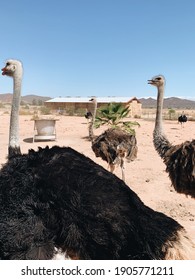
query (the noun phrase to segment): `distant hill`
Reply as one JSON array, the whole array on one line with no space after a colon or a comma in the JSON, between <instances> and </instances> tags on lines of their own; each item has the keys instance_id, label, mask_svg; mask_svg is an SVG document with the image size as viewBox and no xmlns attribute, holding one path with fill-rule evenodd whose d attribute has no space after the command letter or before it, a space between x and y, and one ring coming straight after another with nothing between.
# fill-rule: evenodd
<instances>
[{"instance_id":1,"label":"distant hill","mask_svg":"<svg viewBox=\"0 0 195 280\"><path fill-rule=\"evenodd\" d=\"M195 109L195 101L185 99L175 98L177 97L172 97L170 98L165 98L164 101L164 108L187 109ZM21 99L23 102L31 105L35 104L39 104L40 101L44 102L52 98L50 97L41 96L33 95L25 95L27 96L22 96ZM142 103L142 107L145 108L155 108L156 106L156 99L150 98L142 98L138 100ZM4 94L0 94L0 102L5 103L11 103L12 101L12 94L8 93Z\"/></svg>"},{"instance_id":2,"label":"distant hill","mask_svg":"<svg viewBox=\"0 0 195 280\"><path fill-rule=\"evenodd\" d=\"M164 106L162 107L167 108L184 109L195 109L195 101L185 99L175 98L177 97L173 97L169 98L165 98L164 101ZM156 100L152 98L146 98L148 99L142 98L138 100L142 103L142 107L145 108L155 108L156 106Z\"/></svg>"},{"instance_id":3,"label":"distant hill","mask_svg":"<svg viewBox=\"0 0 195 280\"><path fill-rule=\"evenodd\" d=\"M24 103L30 104L30 105L34 103L38 104L39 100L40 101L44 102L52 98L49 97L33 95L25 95L27 96L22 96L21 99ZM4 94L0 94L0 102L5 103L11 103L12 101L12 94L8 93Z\"/></svg>"},{"instance_id":4,"label":"distant hill","mask_svg":"<svg viewBox=\"0 0 195 280\"><path fill-rule=\"evenodd\" d=\"M0 102L5 103L11 103L12 98L12 94L8 93L6 94L0 94Z\"/></svg>"},{"instance_id":5,"label":"distant hill","mask_svg":"<svg viewBox=\"0 0 195 280\"><path fill-rule=\"evenodd\" d=\"M49 97L33 95L25 95L27 96L22 96L22 101L23 101L29 104L32 104L35 99L37 102L40 100L44 102L52 98Z\"/></svg>"}]
</instances>

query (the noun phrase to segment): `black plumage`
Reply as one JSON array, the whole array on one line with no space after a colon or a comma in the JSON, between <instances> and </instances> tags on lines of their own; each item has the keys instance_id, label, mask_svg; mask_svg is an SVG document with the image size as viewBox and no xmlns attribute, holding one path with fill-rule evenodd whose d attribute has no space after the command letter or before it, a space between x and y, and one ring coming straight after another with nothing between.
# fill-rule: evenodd
<instances>
[{"instance_id":1,"label":"black plumage","mask_svg":"<svg viewBox=\"0 0 195 280\"><path fill-rule=\"evenodd\" d=\"M182 127L184 123L188 121L186 120L188 120L186 115L182 113L178 118L178 121L181 125Z\"/></svg>"},{"instance_id":2,"label":"black plumage","mask_svg":"<svg viewBox=\"0 0 195 280\"><path fill-rule=\"evenodd\" d=\"M87 111L85 115L86 120L87 119L91 119L92 117L92 113L89 111Z\"/></svg>"},{"instance_id":3,"label":"black plumage","mask_svg":"<svg viewBox=\"0 0 195 280\"><path fill-rule=\"evenodd\" d=\"M182 226L172 219L161 213L155 211L144 205L137 195L121 180L88 158L72 149L55 146L51 148L41 148L37 151L30 150L28 154L20 155L11 158L3 167L0 172L0 259L50 259L54 257L56 248L67 254L71 254L72 258L87 259L142 259L191 258L187 251L185 252L183 241L188 244L188 250L192 250L193 246ZM175 251L175 256L169 253Z\"/></svg>"}]
</instances>

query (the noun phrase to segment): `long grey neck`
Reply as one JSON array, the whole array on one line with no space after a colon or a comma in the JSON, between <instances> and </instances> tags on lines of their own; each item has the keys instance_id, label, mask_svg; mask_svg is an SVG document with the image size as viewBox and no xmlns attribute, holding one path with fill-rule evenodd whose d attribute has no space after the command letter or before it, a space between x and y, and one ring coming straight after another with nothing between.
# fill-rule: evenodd
<instances>
[{"instance_id":1,"label":"long grey neck","mask_svg":"<svg viewBox=\"0 0 195 280\"><path fill-rule=\"evenodd\" d=\"M97 107L97 101L95 100L94 99L93 103L92 118L90 123L89 124L89 137L92 142L93 142L95 135L94 137L94 133L93 129L96 115Z\"/></svg>"},{"instance_id":2,"label":"long grey neck","mask_svg":"<svg viewBox=\"0 0 195 280\"><path fill-rule=\"evenodd\" d=\"M11 157L18 154L21 154L20 148L19 137L19 112L21 96L21 88L22 78L22 74L21 72L16 74L13 78L14 83L13 86L13 97L11 111L10 122L9 141L8 153L8 157Z\"/></svg>"},{"instance_id":3,"label":"long grey neck","mask_svg":"<svg viewBox=\"0 0 195 280\"><path fill-rule=\"evenodd\" d=\"M164 158L165 154L167 151L171 146L171 145L164 133L163 128L162 115L163 107L164 89L164 85L158 87L157 106L156 115L155 126L153 134L153 140L155 148L161 157Z\"/></svg>"},{"instance_id":4,"label":"long grey neck","mask_svg":"<svg viewBox=\"0 0 195 280\"><path fill-rule=\"evenodd\" d=\"M157 104L156 116L155 125L155 131L159 131L161 134L163 131L162 114L163 110L163 106L164 90L164 85L163 85L159 87L158 87Z\"/></svg>"}]
</instances>

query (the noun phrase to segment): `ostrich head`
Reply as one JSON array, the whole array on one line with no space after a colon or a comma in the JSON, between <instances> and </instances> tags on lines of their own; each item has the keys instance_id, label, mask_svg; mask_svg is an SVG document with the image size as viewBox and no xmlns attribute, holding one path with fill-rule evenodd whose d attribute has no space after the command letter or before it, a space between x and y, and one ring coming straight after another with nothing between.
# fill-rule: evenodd
<instances>
[{"instance_id":1,"label":"ostrich head","mask_svg":"<svg viewBox=\"0 0 195 280\"><path fill-rule=\"evenodd\" d=\"M21 74L22 74L22 63L20 61L16 60L11 60L11 59L7 61L5 67L1 69L2 71L2 75L4 75L9 76L14 78L16 75Z\"/></svg>"},{"instance_id":2,"label":"ostrich head","mask_svg":"<svg viewBox=\"0 0 195 280\"><path fill-rule=\"evenodd\" d=\"M96 97L93 97L88 101L92 102L93 106L93 114L92 112L93 118L95 118L97 107L97 101Z\"/></svg>"},{"instance_id":3,"label":"ostrich head","mask_svg":"<svg viewBox=\"0 0 195 280\"><path fill-rule=\"evenodd\" d=\"M162 75L157 75L159 76L155 76L150 80L148 80L148 84L154 85L155 86L159 88L160 87L165 85L165 77Z\"/></svg>"},{"instance_id":4,"label":"ostrich head","mask_svg":"<svg viewBox=\"0 0 195 280\"><path fill-rule=\"evenodd\" d=\"M92 97L89 101L95 104L97 103L97 101L96 97Z\"/></svg>"}]
</instances>

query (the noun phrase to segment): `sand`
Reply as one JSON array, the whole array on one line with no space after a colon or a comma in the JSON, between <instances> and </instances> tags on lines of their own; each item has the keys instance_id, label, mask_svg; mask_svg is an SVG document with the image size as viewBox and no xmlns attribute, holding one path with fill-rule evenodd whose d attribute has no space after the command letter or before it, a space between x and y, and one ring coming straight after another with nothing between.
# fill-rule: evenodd
<instances>
[{"instance_id":1,"label":"sand","mask_svg":"<svg viewBox=\"0 0 195 280\"><path fill-rule=\"evenodd\" d=\"M183 225L188 232L191 238L195 243L195 200L182 194L178 194L173 188L166 172L164 163L158 155L154 148L152 140L152 134L154 126L154 121L150 121L139 119L140 127L135 127L138 145L138 154L137 159L133 162L126 164L126 183L134 191L135 191L145 204L153 209L164 213L173 218ZM96 157L91 149L90 143L86 137L88 136L88 127L87 120L83 117L57 116L56 129L57 141L32 142L34 131L34 121L31 120L31 116L20 115L20 139L22 152L25 153L32 148L36 150L38 146L43 147L47 145L50 146L56 145L65 146L69 146L89 157L97 163L107 169L107 163ZM171 143L178 144L186 140L191 140L194 138L195 122L187 122L183 128L175 121L164 121L164 130ZM0 164L6 162L9 127L9 115L0 115L1 127ZM98 135L106 129L106 126L95 130L95 135ZM115 174L121 178L120 168L117 168Z\"/></svg>"}]
</instances>

